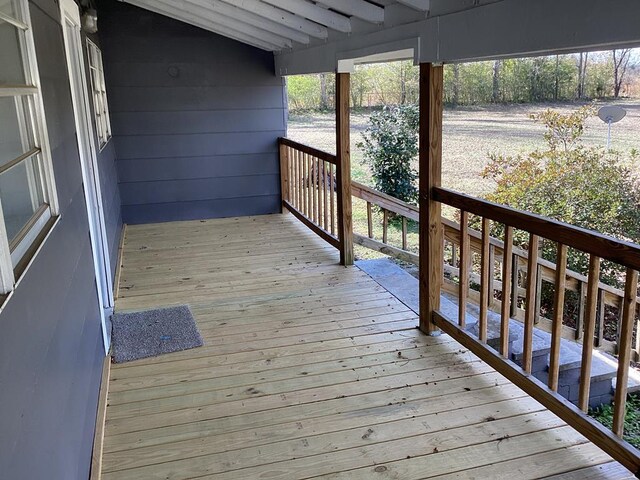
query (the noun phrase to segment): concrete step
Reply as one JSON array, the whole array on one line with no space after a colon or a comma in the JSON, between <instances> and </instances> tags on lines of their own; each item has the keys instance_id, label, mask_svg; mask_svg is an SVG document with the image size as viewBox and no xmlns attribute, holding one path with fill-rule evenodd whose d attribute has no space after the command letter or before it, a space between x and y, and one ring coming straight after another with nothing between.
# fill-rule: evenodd
<instances>
[{"instance_id":1,"label":"concrete step","mask_svg":"<svg viewBox=\"0 0 640 480\"><path fill-rule=\"evenodd\" d=\"M360 260L355 263L359 267L411 309L417 313L419 309L418 280L391 260L386 259ZM594 350L591 372L590 401L592 406L611 402L617 369L617 362L612 356ZM559 393L574 403L578 402L581 358L582 346L570 340L561 339L560 358ZM548 379L548 371L551 335L534 327L532 372L537 378L546 383ZM520 322L511 318L509 325L510 358L516 363L521 365L523 354L524 325ZM496 350L499 346L501 317L497 312L488 311L487 344ZM444 292L441 296L441 312L452 321L456 322L458 318L457 297ZM479 307L473 304L467 304L466 329L477 337L478 327ZM630 369L628 392L640 392L640 372Z\"/></svg>"}]
</instances>

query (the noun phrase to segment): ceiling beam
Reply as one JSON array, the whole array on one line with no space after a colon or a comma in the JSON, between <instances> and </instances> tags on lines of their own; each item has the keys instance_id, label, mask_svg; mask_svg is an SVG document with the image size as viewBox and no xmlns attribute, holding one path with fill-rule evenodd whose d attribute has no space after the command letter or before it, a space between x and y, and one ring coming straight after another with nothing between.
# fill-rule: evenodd
<instances>
[{"instance_id":1,"label":"ceiling beam","mask_svg":"<svg viewBox=\"0 0 640 480\"><path fill-rule=\"evenodd\" d=\"M332 29L346 33L351 33L351 23L349 18L345 16L318 6L305 0L263 0L264 2L296 14Z\"/></svg>"},{"instance_id":2,"label":"ceiling beam","mask_svg":"<svg viewBox=\"0 0 640 480\"><path fill-rule=\"evenodd\" d=\"M328 31L326 27L289 12L265 3L259 0L220 0L236 7L250 12L278 23L316 38L325 39L328 37Z\"/></svg>"},{"instance_id":3,"label":"ceiling beam","mask_svg":"<svg viewBox=\"0 0 640 480\"><path fill-rule=\"evenodd\" d=\"M186 3L195 5L210 11L212 15L216 15L220 21L224 21L229 18L233 20L242 22L255 27L259 28L288 39L307 45L310 41L309 35L282 24L273 21L219 0L184 0Z\"/></svg>"},{"instance_id":4,"label":"ceiling beam","mask_svg":"<svg viewBox=\"0 0 640 480\"><path fill-rule=\"evenodd\" d=\"M430 0L397 0L399 3L416 10L426 12L430 10Z\"/></svg>"},{"instance_id":5,"label":"ceiling beam","mask_svg":"<svg viewBox=\"0 0 640 480\"><path fill-rule=\"evenodd\" d=\"M261 28L250 25L230 17L224 17L208 9L184 0L154 0L154 2L175 9L178 13L183 12L194 15L197 18L201 18L216 25L239 32L264 41L270 44L275 45L280 49L293 47L290 39L272 33ZM150 3L150 0L144 0L145 2Z\"/></svg>"},{"instance_id":6,"label":"ceiling beam","mask_svg":"<svg viewBox=\"0 0 640 480\"><path fill-rule=\"evenodd\" d=\"M344 14L350 15L368 22L379 24L384 23L384 8L378 6L363 0L317 0L317 2Z\"/></svg>"},{"instance_id":7,"label":"ceiling beam","mask_svg":"<svg viewBox=\"0 0 640 480\"><path fill-rule=\"evenodd\" d=\"M267 51L274 51L279 50L278 46L269 43L234 30L215 25L187 12L183 12L172 9L165 6L160 6L158 2L154 0L121 0L127 3L183 22L232 39L255 47Z\"/></svg>"}]
</instances>

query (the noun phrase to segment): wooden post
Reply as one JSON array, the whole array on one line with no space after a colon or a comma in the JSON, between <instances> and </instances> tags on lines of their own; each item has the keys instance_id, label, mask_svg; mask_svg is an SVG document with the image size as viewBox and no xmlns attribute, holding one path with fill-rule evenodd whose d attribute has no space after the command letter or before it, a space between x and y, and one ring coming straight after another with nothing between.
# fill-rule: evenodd
<instances>
[{"instance_id":1,"label":"wooden post","mask_svg":"<svg viewBox=\"0 0 640 480\"><path fill-rule=\"evenodd\" d=\"M279 145L280 168L281 190L281 214L287 211L284 207L284 201L290 201L289 192L289 170L288 151L288 147L282 144Z\"/></svg>"},{"instance_id":2,"label":"wooden post","mask_svg":"<svg viewBox=\"0 0 640 480\"><path fill-rule=\"evenodd\" d=\"M443 246L444 238L441 217L441 204L433 200L432 188L441 186L442 145L443 81L443 67L424 62L420 67L420 88L419 163L419 195L420 213L419 248L420 330L429 334L436 332L437 328L433 322L433 312L440 309L440 296L443 279L443 265L444 259Z\"/></svg>"},{"instance_id":3,"label":"wooden post","mask_svg":"<svg viewBox=\"0 0 640 480\"><path fill-rule=\"evenodd\" d=\"M338 237L340 241L340 263L345 266L354 264L352 217L351 173L350 152L350 73L336 73L336 113L337 169L336 175L337 179L338 225Z\"/></svg>"}]
</instances>

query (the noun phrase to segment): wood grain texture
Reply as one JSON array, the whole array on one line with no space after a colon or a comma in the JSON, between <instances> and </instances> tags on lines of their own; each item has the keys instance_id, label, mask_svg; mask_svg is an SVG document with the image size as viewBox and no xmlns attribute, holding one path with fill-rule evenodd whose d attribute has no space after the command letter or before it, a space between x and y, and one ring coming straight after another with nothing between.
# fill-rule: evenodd
<instances>
[{"instance_id":1,"label":"wood grain texture","mask_svg":"<svg viewBox=\"0 0 640 480\"><path fill-rule=\"evenodd\" d=\"M339 267L337 253L291 215L268 216L129 227L125 246L122 281L129 296L118 301L117 309L136 309L176 302L189 303L205 343L203 347L113 366L107 412L102 479L216 478L233 479L372 478L372 470L382 465L409 465L408 473L397 478L416 479L453 472L469 475L489 469L498 478L510 478L515 457L527 468L527 458L554 454L540 471L549 474L560 472L550 465L562 465L564 472L611 462L610 458L447 335L428 337L415 328L418 316L357 268Z\"/></svg>"},{"instance_id":2,"label":"wood grain texture","mask_svg":"<svg viewBox=\"0 0 640 480\"><path fill-rule=\"evenodd\" d=\"M566 246L562 244L558 244L557 248L556 265L556 280L554 286L555 290L554 297L554 310L550 356L548 385L551 390L557 391L558 387L562 325L564 317L564 309L566 285L567 256L568 250Z\"/></svg>"},{"instance_id":3,"label":"wood grain texture","mask_svg":"<svg viewBox=\"0 0 640 480\"><path fill-rule=\"evenodd\" d=\"M468 212L460 211L460 253L459 276L458 303L458 323L462 329L466 324L466 312L469 289L469 267L471 262L470 253L470 245L468 233Z\"/></svg>"},{"instance_id":4,"label":"wood grain texture","mask_svg":"<svg viewBox=\"0 0 640 480\"><path fill-rule=\"evenodd\" d=\"M638 289L638 272L632 269L628 269L626 273L625 293L625 297L622 310L622 321L620 329L618 365L616 388L614 401L613 432L617 435L622 438L624 431L625 407L626 403L628 375L631 358L631 353L633 330L635 319L636 296Z\"/></svg>"},{"instance_id":5,"label":"wood grain texture","mask_svg":"<svg viewBox=\"0 0 640 480\"><path fill-rule=\"evenodd\" d=\"M517 299L512 294L513 247L513 227L505 226L505 239L504 243L502 268L501 313L500 340L500 352L504 357L508 357L509 343L509 326L511 307L512 302L517 303Z\"/></svg>"},{"instance_id":6,"label":"wood grain texture","mask_svg":"<svg viewBox=\"0 0 640 480\"><path fill-rule=\"evenodd\" d=\"M91 461L90 480L101 480L105 428L107 407L108 392L110 379L111 362L111 358L108 354L103 361L102 375L97 410L93 446Z\"/></svg>"},{"instance_id":7,"label":"wood grain texture","mask_svg":"<svg viewBox=\"0 0 640 480\"><path fill-rule=\"evenodd\" d=\"M336 73L336 139L337 165L336 169L337 189L337 216L338 236L340 240L341 264L346 266L352 265L354 261L353 238L351 184L350 129L350 73Z\"/></svg>"},{"instance_id":8,"label":"wood grain texture","mask_svg":"<svg viewBox=\"0 0 640 480\"><path fill-rule=\"evenodd\" d=\"M534 234L530 234L529 238L527 276L526 300L523 345L523 368L525 372L531 373L532 364L533 340L533 334L534 324L539 313L536 311L537 301L537 277L538 269L537 269L539 245L539 237Z\"/></svg>"},{"instance_id":9,"label":"wood grain texture","mask_svg":"<svg viewBox=\"0 0 640 480\"><path fill-rule=\"evenodd\" d=\"M491 260L490 247L490 221L486 218L482 218L482 245L480 270L481 268L480 295L479 328L479 340L486 343L487 337L489 298L493 290L491 283L493 280L491 273L492 269L490 267Z\"/></svg>"},{"instance_id":10,"label":"wood grain texture","mask_svg":"<svg viewBox=\"0 0 640 480\"><path fill-rule=\"evenodd\" d=\"M589 407L589 398L591 382L591 371L594 342L594 337L597 309L598 286L599 282L601 259L597 256L591 254L589 262L586 307L584 326L581 368L579 399L578 404L582 411L587 412Z\"/></svg>"},{"instance_id":11,"label":"wood grain texture","mask_svg":"<svg viewBox=\"0 0 640 480\"><path fill-rule=\"evenodd\" d=\"M443 281L443 228L441 218L441 204L433 198L434 189L441 185L442 155L443 78L443 67L430 64L420 64L419 88L420 92L419 107L420 113L419 136L419 203L420 207L419 244L420 264L419 268L420 310L420 327L423 332L432 333L437 330L431 318L434 311L439 310L441 288Z\"/></svg>"}]
</instances>

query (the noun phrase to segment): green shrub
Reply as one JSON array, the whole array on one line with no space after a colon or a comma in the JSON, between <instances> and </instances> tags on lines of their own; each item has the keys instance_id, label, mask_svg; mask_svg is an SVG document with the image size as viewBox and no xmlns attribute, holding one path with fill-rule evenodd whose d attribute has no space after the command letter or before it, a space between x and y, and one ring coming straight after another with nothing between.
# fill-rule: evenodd
<instances>
[{"instance_id":1,"label":"green shrub","mask_svg":"<svg viewBox=\"0 0 640 480\"><path fill-rule=\"evenodd\" d=\"M405 105L396 107L386 107L382 110L374 113L370 116L369 124L362 136L362 141L358 143L358 147L362 149L364 153L363 163L370 165L376 189L406 202L416 204L418 197L418 190L416 186L417 172L411 167L411 163L418 153L418 144L417 137L419 122L419 113L417 105Z\"/></svg>"},{"instance_id":2,"label":"green shrub","mask_svg":"<svg viewBox=\"0 0 640 480\"><path fill-rule=\"evenodd\" d=\"M523 155L508 156L493 154L483 173L484 177L495 180L497 189L486 198L492 201L539 214L619 238L636 242L640 241L640 184L634 174L634 165L638 159L636 152L625 155L615 151L607 152L601 147L586 147L581 143L585 120L596 112L588 105L568 114L562 114L551 109L530 118L545 125L546 148ZM568 260L568 267L586 275L588 268L588 255L570 249ZM618 287L622 267L603 261L602 280ZM555 260L555 243L544 240L541 245L543 257L551 261ZM528 242L528 236L523 232L516 232L516 243L524 247ZM502 236L502 226L495 224L493 233Z\"/></svg>"}]
</instances>

